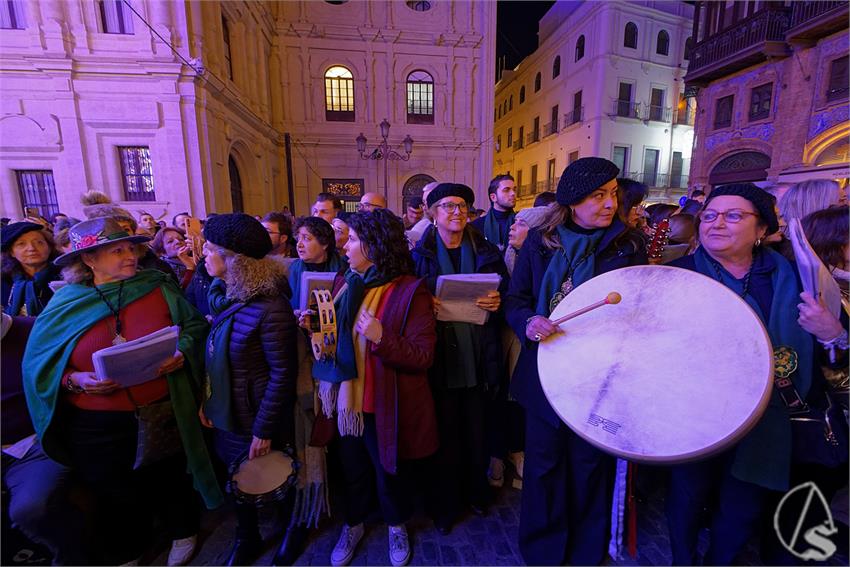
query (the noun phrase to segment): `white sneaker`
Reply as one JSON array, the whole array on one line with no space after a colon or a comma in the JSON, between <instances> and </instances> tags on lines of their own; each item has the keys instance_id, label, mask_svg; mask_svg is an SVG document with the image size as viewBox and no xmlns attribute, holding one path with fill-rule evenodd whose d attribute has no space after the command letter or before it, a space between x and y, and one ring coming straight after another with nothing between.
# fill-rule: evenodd
<instances>
[{"instance_id":1,"label":"white sneaker","mask_svg":"<svg viewBox=\"0 0 850 567\"><path fill-rule=\"evenodd\" d=\"M197 534L190 537L173 540L167 561L167 566L181 566L187 564L195 552L197 544Z\"/></svg>"},{"instance_id":2,"label":"white sneaker","mask_svg":"<svg viewBox=\"0 0 850 567\"><path fill-rule=\"evenodd\" d=\"M335 567L340 567L348 565L353 557L357 546L364 534L364 525L361 523L355 526L349 526L344 524L339 538L331 554L331 565Z\"/></svg>"},{"instance_id":3,"label":"white sneaker","mask_svg":"<svg viewBox=\"0 0 850 567\"><path fill-rule=\"evenodd\" d=\"M524 452L520 451L515 453L510 453L510 458L513 464L516 471L518 478L522 479L523 475L524 461Z\"/></svg>"},{"instance_id":4,"label":"white sneaker","mask_svg":"<svg viewBox=\"0 0 850 567\"><path fill-rule=\"evenodd\" d=\"M407 530L403 524L399 526L389 526L389 556L391 564L395 567L400 567L405 565L409 562L411 554Z\"/></svg>"},{"instance_id":5,"label":"white sneaker","mask_svg":"<svg viewBox=\"0 0 850 567\"><path fill-rule=\"evenodd\" d=\"M491 486L495 487L499 487L503 486L504 480L504 463L502 460L495 457L491 457L488 472L488 481Z\"/></svg>"}]
</instances>

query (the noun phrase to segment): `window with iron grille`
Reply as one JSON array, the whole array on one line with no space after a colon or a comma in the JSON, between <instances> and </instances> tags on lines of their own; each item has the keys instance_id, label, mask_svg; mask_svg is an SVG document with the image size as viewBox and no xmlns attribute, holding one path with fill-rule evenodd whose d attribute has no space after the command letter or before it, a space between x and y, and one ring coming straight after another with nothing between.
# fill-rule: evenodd
<instances>
[{"instance_id":1,"label":"window with iron grille","mask_svg":"<svg viewBox=\"0 0 850 567\"><path fill-rule=\"evenodd\" d=\"M325 72L326 121L342 121L353 122L355 118L353 75L347 68L340 66L333 66Z\"/></svg>"},{"instance_id":2,"label":"window with iron grille","mask_svg":"<svg viewBox=\"0 0 850 567\"><path fill-rule=\"evenodd\" d=\"M150 151L145 145L137 147L118 147L121 162L125 201L156 201Z\"/></svg>"},{"instance_id":3,"label":"window with iron grille","mask_svg":"<svg viewBox=\"0 0 850 567\"><path fill-rule=\"evenodd\" d=\"M751 96L749 114L749 120L757 120L769 117L771 103L773 83L768 83L756 87L751 90Z\"/></svg>"},{"instance_id":4,"label":"window with iron grille","mask_svg":"<svg viewBox=\"0 0 850 567\"><path fill-rule=\"evenodd\" d=\"M26 29L26 24L24 14L24 8L22 0L0 0L0 29Z\"/></svg>"},{"instance_id":5,"label":"window with iron grille","mask_svg":"<svg viewBox=\"0 0 850 567\"><path fill-rule=\"evenodd\" d=\"M625 27L624 36L624 47L636 49L637 47L638 30L636 24L632 22L628 22Z\"/></svg>"},{"instance_id":6,"label":"window with iron grille","mask_svg":"<svg viewBox=\"0 0 850 567\"><path fill-rule=\"evenodd\" d=\"M581 35L578 39L576 43L575 52L575 61L578 61L584 57L585 47L585 36Z\"/></svg>"},{"instance_id":7,"label":"window with iron grille","mask_svg":"<svg viewBox=\"0 0 850 567\"><path fill-rule=\"evenodd\" d=\"M734 95L730 95L717 100L715 108L714 124L714 128L717 129L723 128L731 126L732 120L732 113L733 109Z\"/></svg>"},{"instance_id":8,"label":"window with iron grille","mask_svg":"<svg viewBox=\"0 0 850 567\"><path fill-rule=\"evenodd\" d=\"M99 5L103 33L120 34L134 34L133 20L132 19L133 14L129 7L124 4L123 0L100 0Z\"/></svg>"},{"instance_id":9,"label":"window with iron grille","mask_svg":"<svg viewBox=\"0 0 850 567\"><path fill-rule=\"evenodd\" d=\"M222 29L224 50L225 70L229 79L233 81L232 51L231 46L231 38L228 21L223 15L222 18Z\"/></svg>"},{"instance_id":10,"label":"window with iron grille","mask_svg":"<svg viewBox=\"0 0 850 567\"><path fill-rule=\"evenodd\" d=\"M16 170L16 174L23 215L26 216L27 207L33 207L38 209L40 216L46 219L51 219L53 215L59 212L58 204L52 170Z\"/></svg>"},{"instance_id":11,"label":"window with iron grille","mask_svg":"<svg viewBox=\"0 0 850 567\"><path fill-rule=\"evenodd\" d=\"M842 57L834 60L830 63L830 71L829 80L826 97L828 101L836 100L848 97L848 82L850 82L850 78L848 75L848 55Z\"/></svg>"}]
</instances>

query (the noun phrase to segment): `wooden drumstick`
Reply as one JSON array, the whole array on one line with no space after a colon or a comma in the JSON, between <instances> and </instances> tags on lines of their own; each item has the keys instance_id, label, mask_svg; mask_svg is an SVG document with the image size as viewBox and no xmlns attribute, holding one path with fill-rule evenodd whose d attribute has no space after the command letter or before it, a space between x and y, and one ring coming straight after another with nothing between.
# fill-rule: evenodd
<instances>
[{"instance_id":1,"label":"wooden drumstick","mask_svg":"<svg viewBox=\"0 0 850 567\"><path fill-rule=\"evenodd\" d=\"M618 292L610 292L605 299L599 301L552 321L553 325L559 325L571 319L581 315L599 307L610 304L616 304L620 302L622 298Z\"/></svg>"}]
</instances>

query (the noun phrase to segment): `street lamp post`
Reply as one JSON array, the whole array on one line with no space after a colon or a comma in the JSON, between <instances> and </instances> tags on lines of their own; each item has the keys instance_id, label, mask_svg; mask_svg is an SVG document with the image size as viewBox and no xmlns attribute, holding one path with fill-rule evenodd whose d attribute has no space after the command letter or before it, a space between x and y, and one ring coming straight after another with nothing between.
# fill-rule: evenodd
<instances>
[{"instance_id":1,"label":"street lamp post","mask_svg":"<svg viewBox=\"0 0 850 567\"><path fill-rule=\"evenodd\" d=\"M388 143L388 137L391 124L385 118L380 124L382 140L380 144L368 154L366 152L367 139L362 132L356 139L357 149L361 159L368 160L383 160L384 164L384 184L385 198L389 201L388 188L388 161L392 160L409 161L413 148L413 140L408 134L402 142L404 148L405 154L403 155L390 147Z\"/></svg>"}]
</instances>

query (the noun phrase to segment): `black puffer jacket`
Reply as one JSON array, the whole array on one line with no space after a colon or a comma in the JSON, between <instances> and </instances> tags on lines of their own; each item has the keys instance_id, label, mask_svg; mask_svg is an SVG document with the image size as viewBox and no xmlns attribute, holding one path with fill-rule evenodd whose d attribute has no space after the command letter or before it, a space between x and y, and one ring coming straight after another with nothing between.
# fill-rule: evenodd
<instances>
[{"instance_id":1,"label":"black puffer jacket","mask_svg":"<svg viewBox=\"0 0 850 567\"><path fill-rule=\"evenodd\" d=\"M210 289L210 306L219 304L226 290L227 299L244 304L234 315L229 345L232 415L237 432L263 439L271 439L290 445L294 440L293 408L296 394L296 381L298 368L297 351L297 323L287 298L291 294L279 264L270 260L257 260L241 257L230 268L226 277L226 286L216 279Z\"/></svg>"}]
</instances>

